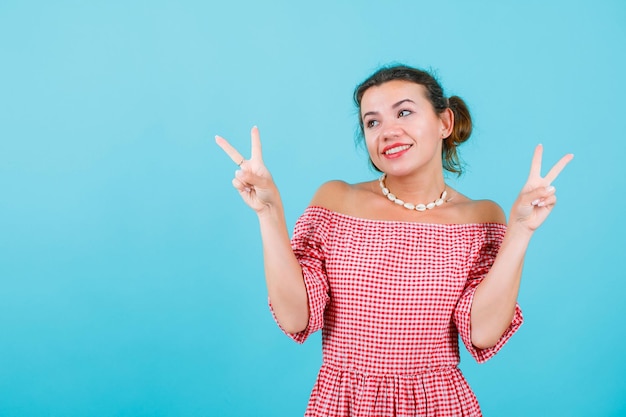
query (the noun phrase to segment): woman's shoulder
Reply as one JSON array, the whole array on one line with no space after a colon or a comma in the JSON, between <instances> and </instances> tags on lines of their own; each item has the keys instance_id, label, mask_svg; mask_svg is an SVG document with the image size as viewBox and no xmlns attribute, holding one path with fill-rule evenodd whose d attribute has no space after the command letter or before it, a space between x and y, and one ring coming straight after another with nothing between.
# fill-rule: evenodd
<instances>
[{"instance_id":1,"label":"woman's shoulder","mask_svg":"<svg viewBox=\"0 0 626 417\"><path fill-rule=\"evenodd\" d=\"M310 203L310 206L316 206L325 208L331 211L339 212L343 212L349 201L353 198L353 194L359 189L360 184L352 184L339 180L333 180L325 183L320 186L314 195Z\"/></svg>"},{"instance_id":2,"label":"woman's shoulder","mask_svg":"<svg viewBox=\"0 0 626 417\"><path fill-rule=\"evenodd\" d=\"M339 180L332 180L321 185L314 195L310 203L311 207L321 207L330 211L367 219L409 221L431 223L470 224L491 223L506 224L506 217L504 212L498 204L490 200L473 200L453 189L449 189L451 195L447 203L440 208L417 214L413 214L402 208L390 206L388 201L379 195L377 181L371 181L352 184Z\"/></svg>"},{"instance_id":3,"label":"woman's shoulder","mask_svg":"<svg viewBox=\"0 0 626 417\"><path fill-rule=\"evenodd\" d=\"M459 222L462 223L495 223L506 224L506 216L500 205L493 201L485 199L481 200L474 200L462 195L458 193L458 197L456 202L453 201L457 212L460 217Z\"/></svg>"}]
</instances>

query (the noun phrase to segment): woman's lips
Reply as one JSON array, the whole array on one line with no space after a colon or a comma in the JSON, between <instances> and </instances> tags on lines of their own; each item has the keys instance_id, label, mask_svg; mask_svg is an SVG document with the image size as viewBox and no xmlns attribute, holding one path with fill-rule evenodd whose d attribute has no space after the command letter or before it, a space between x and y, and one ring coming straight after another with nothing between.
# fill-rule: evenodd
<instances>
[{"instance_id":1,"label":"woman's lips","mask_svg":"<svg viewBox=\"0 0 626 417\"><path fill-rule=\"evenodd\" d=\"M408 151L412 146L413 145L407 144L395 144L387 147L383 149L382 154L387 158L395 158L399 157Z\"/></svg>"}]
</instances>

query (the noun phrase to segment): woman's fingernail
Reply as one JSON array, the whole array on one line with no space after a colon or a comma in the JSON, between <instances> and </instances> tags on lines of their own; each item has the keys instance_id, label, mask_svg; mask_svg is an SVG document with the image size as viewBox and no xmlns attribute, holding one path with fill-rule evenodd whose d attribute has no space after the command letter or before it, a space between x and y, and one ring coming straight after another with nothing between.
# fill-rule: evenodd
<instances>
[{"instance_id":1,"label":"woman's fingernail","mask_svg":"<svg viewBox=\"0 0 626 417\"><path fill-rule=\"evenodd\" d=\"M533 206L535 206L539 204L540 200L538 199L537 199L531 202L532 207Z\"/></svg>"},{"instance_id":2,"label":"woman's fingernail","mask_svg":"<svg viewBox=\"0 0 626 417\"><path fill-rule=\"evenodd\" d=\"M546 186L546 191L549 192L553 192L555 189L555 187L553 186L548 186L547 188Z\"/></svg>"}]
</instances>

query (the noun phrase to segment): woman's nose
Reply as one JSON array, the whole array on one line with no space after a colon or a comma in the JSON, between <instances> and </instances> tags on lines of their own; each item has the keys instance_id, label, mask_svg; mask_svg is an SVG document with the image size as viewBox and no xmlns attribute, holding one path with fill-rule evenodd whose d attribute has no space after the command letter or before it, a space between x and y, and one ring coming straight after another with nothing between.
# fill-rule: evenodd
<instances>
[{"instance_id":1,"label":"woman's nose","mask_svg":"<svg viewBox=\"0 0 626 417\"><path fill-rule=\"evenodd\" d=\"M382 131L382 137L384 140L395 139L402 135L402 130L398 124L393 123L386 126L385 127Z\"/></svg>"}]
</instances>

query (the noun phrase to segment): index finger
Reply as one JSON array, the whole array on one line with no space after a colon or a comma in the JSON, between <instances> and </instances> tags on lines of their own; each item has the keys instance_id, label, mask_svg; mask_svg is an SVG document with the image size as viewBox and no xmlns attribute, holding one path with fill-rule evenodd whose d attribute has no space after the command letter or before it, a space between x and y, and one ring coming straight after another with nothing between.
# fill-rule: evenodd
<instances>
[{"instance_id":1,"label":"index finger","mask_svg":"<svg viewBox=\"0 0 626 417\"><path fill-rule=\"evenodd\" d=\"M567 154L560 159L550 170L544 178L549 184L553 182L569 162L573 159L574 155L572 154Z\"/></svg>"},{"instance_id":2,"label":"index finger","mask_svg":"<svg viewBox=\"0 0 626 417\"><path fill-rule=\"evenodd\" d=\"M245 159L227 140L220 136L216 135L215 138L216 142L224 151L231 159L235 164L240 165Z\"/></svg>"}]
</instances>

